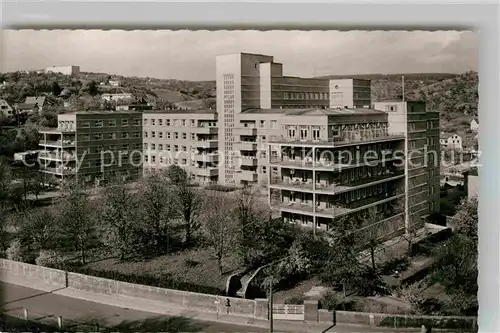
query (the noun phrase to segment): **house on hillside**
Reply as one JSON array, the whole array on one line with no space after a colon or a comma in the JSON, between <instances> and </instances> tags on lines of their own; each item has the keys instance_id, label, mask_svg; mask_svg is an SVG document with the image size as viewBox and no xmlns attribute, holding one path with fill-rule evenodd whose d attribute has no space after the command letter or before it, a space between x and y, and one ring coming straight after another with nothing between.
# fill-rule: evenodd
<instances>
[{"instance_id":1,"label":"house on hillside","mask_svg":"<svg viewBox=\"0 0 500 333\"><path fill-rule=\"evenodd\" d=\"M15 116L14 110L4 99L0 99L0 113L4 116L9 118Z\"/></svg>"},{"instance_id":2,"label":"house on hillside","mask_svg":"<svg viewBox=\"0 0 500 333\"><path fill-rule=\"evenodd\" d=\"M440 144L443 149L448 149L463 150L462 139L459 135L455 134L451 134L441 133L440 138Z\"/></svg>"},{"instance_id":3,"label":"house on hillside","mask_svg":"<svg viewBox=\"0 0 500 333\"><path fill-rule=\"evenodd\" d=\"M118 87L120 86L120 81L116 80L109 80L108 84L111 86Z\"/></svg>"},{"instance_id":4,"label":"house on hillside","mask_svg":"<svg viewBox=\"0 0 500 333\"><path fill-rule=\"evenodd\" d=\"M478 118L474 118L470 123L470 129L474 132L478 132L479 128L479 123Z\"/></svg>"},{"instance_id":5,"label":"house on hillside","mask_svg":"<svg viewBox=\"0 0 500 333\"><path fill-rule=\"evenodd\" d=\"M101 98L104 100L111 101L130 100L134 99L131 93L114 93L116 94L109 93L105 93L107 94L102 94Z\"/></svg>"},{"instance_id":6,"label":"house on hillside","mask_svg":"<svg viewBox=\"0 0 500 333\"><path fill-rule=\"evenodd\" d=\"M35 97L33 96L28 96L25 101L24 104L36 105L38 108L40 113L41 112L43 111L43 107L48 103L46 97L44 96Z\"/></svg>"},{"instance_id":7,"label":"house on hillside","mask_svg":"<svg viewBox=\"0 0 500 333\"><path fill-rule=\"evenodd\" d=\"M479 184L478 167L474 167L464 172L465 185L467 193L467 196L469 200L473 198L478 198L479 192Z\"/></svg>"}]
</instances>

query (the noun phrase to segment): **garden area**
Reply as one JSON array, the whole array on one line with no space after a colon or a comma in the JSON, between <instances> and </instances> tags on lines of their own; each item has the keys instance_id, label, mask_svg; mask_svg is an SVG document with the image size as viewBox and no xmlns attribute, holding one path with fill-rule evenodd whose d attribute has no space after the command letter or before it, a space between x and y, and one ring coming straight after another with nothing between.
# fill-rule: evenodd
<instances>
[{"instance_id":1,"label":"garden area","mask_svg":"<svg viewBox=\"0 0 500 333\"><path fill-rule=\"evenodd\" d=\"M407 313L472 315L477 309L477 266L477 234L477 202L462 202L457 211L457 219L463 223L458 232L447 239L433 242L420 242L416 229L401 237L400 255L389 254L387 243L356 232L367 220L377 220L376 212L369 210L362 214L338 219L328 238L272 217L258 190L251 189L227 190L216 188L205 189L193 186L183 169L174 166L167 169L164 174L153 174L138 181L132 191L120 181L113 181L95 197L75 183L68 184L61 189L61 196L52 206L35 208L20 206L13 210L8 169L0 163L0 186L2 255L10 259L128 282L181 290L213 294L224 294L228 277L235 272L250 272L262 267L261 272L251 283L266 294L272 286L276 302L299 303L308 298L319 299L322 307L328 309L362 310L393 309ZM405 279L405 274L417 265L428 265L417 279ZM379 253L385 253L391 260L379 260ZM390 301L392 305L380 306L382 301ZM362 261L359 254L363 251L367 254ZM442 294L449 295L447 299L436 297Z\"/></svg>"}]
</instances>

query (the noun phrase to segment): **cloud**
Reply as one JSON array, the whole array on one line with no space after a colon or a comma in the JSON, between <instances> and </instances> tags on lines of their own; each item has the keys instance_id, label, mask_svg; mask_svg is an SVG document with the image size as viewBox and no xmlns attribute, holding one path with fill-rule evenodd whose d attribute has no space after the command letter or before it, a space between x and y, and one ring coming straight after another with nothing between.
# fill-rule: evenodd
<instances>
[{"instance_id":1,"label":"cloud","mask_svg":"<svg viewBox=\"0 0 500 333\"><path fill-rule=\"evenodd\" d=\"M477 70L477 37L473 32L443 31L430 32L424 31L407 32L403 31L352 31L348 32L330 31L174 31L66 30L37 31L30 30L5 30L3 36L4 50L3 70L37 69L55 65L79 65L83 71L116 73L125 75L196 80L213 80L215 76L215 55L242 52L267 54L275 57L275 61L283 63L285 75L304 76L339 74L434 72L463 72L469 70Z\"/></svg>"}]
</instances>

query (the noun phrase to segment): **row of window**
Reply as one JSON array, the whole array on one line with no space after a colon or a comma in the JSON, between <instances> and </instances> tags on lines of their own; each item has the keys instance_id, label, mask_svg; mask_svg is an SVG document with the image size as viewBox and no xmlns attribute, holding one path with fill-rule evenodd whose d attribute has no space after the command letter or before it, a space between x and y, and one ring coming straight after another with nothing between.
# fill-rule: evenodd
<instances>
[{"instance_id":1,"label":"row of window","mask_svg":"<svg viewBox=\"0 0 500 333\"><path fill-rule=\"evenodd\" d=\"M107 146L106 151L119 151L126 152L130 149L129 148L135 151L136 150L140 151L143 144L139 143L128 145L130 144L122 144L119 149L117 145L111 145ZM105 151L104 147L101 145L99 145L92 148L87 148L85 152L86 154L99 153Z\"/></svg>"},{"instance_id":2,"label":"row of window","mask_svg":"<svg viewBox=\"0 0 500 333\"><path fill-rule=\"evenodd\" d=\"M120 123L122 127L123 126L127 126L132 123L132 126L138 126L142 125L140 119L121 119ZM96 128L104 127L105 120L94 120L93 123L93 127L98 127ZM111 119L113 120L107 120L106 123L108 127L114 127L118 124L116 119ZM81 127L84 128L90 128L91 126L91 121L82 121L81 123Z\"/></svg>"},{"instance_id":3,"label":"row of window","mask_svg":"<svg viewBox=\"0 0 500 333\"><path fill-rule=\"evenodd\" d=\"M308 93L298 93L284 92L283 97L286 100L328 100L328 93L324 92Z\"/></svg>"},{"instance_id":4,"label":"row of window","mask_svg":"<svg viewBox=\"0 0 500 333\"><path fill-rule=\"evenodd\" d=\"M158 132L152 131L148 134L147 130L146 132L145 130L143 137L146 138L150 137L151 138L157 138L155 137L161 138L172 139L172 138L177 140L180 139L186 140L188 139L192 140L196 140L196 134L192 132L188 138L188 133L181 132L183 133L175 132L173 133L169 132L165 132L165 134L162 132Z\"/></svg>"},{"instance_id":5,"label":"row of window","mask_svg":"<svg viewBox=\"0 0 500 333\"><path fill-rule=\"evenodd\" d=\"M126 132L122 132L118 134L116 133L96 133L91 136L91 134L80 134L78 138L78 139L83 141L98 140L110 140L119 139L140 138L140 132L131 132L133 133Z\"/></svg>"},{"instance_id":6,"label":"row of window","mask_svg":"<svg viewBox=\"0 0 500 333\"><path fill-rule=\"evenodd\" d=\"M181 119L171 119L153 118L147 119L149 118L143 118L143 124L146 125L150 124L152 126L163 126L163 125L167 127L171 126L176 127L197 127L196 120L192 119L191 120ZM200 126L215 127L217 126L217 121L213 120L214 121L204 121L199 123Z\"/></svg>"}]
</instances>

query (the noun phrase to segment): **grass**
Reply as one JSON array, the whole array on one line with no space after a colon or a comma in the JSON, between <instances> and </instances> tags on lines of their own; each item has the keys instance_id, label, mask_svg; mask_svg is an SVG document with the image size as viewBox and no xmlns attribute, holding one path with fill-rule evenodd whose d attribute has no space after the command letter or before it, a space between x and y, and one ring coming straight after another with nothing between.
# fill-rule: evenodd
<instances>
[{"instance_id":1,"label":"grass","mask_svg":"<svg viewBox=\"0 0 500 333\"><path fill-rule=\"evenodd\" d=\"M165 255L148 260L120 262L117 258L110 258L90 263L85 266L94 270L105 271L113 271L125 274L141 274L148 275L160 278L168 276L185 282L217 288L225 289L227 277L233 272L240 267L238 259L234 254L227 257L223 261L224 274L221 276L218 269L217 261L210 252L209 249L198 248L184 251L174 254Z\"/></svg>"}]
</instances>

